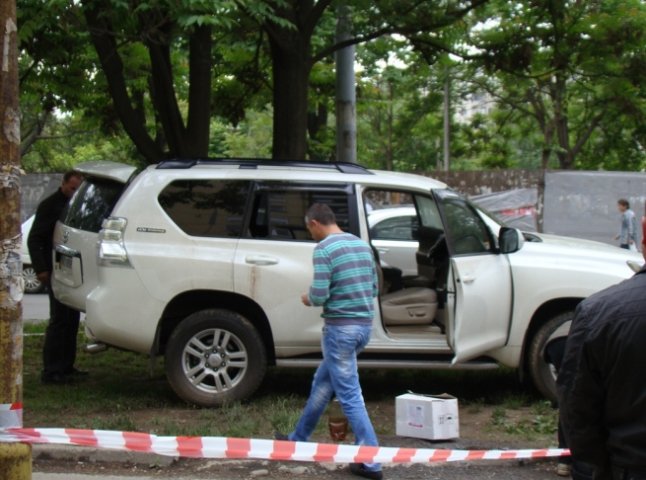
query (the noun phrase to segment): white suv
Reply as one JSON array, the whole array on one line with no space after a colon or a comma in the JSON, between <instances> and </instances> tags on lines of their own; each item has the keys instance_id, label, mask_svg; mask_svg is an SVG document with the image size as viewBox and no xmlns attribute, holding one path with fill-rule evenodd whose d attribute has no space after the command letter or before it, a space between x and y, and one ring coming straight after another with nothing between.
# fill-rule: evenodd
<instances>
[{"instance_id":1,"label":"white suv","mask_svg":"<svg viewBox=\"0 0 646 480\"><path fill-rule=\"evenodd\" d=\"M308 288L312 275L311 256L315 244L306 231L303 215L313 202L330 204L341 227L370 242L369 216L384 208L414 208L417 249L410 249L418 267L415 275L402 275L398 265L383 266L383 279L371 341L360 359L360 366L382 368L486 369L506 364L529 374L537 388L547 396L554 397L554 378L543 358L544 345L552 338L566 334L576 305L588 295L631 276L642 263L640 255L604 244L537 234L525 234L503 226L439 182L422 176L370 170L352 164L236 160L166 161L146 169L131 180L99 232L96 260L85 254L67 259L65 243L82 234L64 221L58 225L54 290L59 299L86 312L86 332L94 342L152 355L165 354L167 376L175 392L188 402L208 406L250 397L262 381L267 365L315 367L320 358L321 312L301 305L300 294ZM71 202L68 217L91 200L80 192ZM85 291L83 281L90 287L86 298L73 292ZM75 266L92 274L74 273ZM110 176L104 162L101 175Z\"/></svg>"}]
</instances>

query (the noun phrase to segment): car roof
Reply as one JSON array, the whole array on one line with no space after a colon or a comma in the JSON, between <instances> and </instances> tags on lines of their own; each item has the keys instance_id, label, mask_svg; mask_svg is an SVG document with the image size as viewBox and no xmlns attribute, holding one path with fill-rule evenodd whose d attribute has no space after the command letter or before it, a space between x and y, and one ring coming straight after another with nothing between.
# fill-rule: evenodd
<instances>
[{"instance_id":1,"label":"car roof","mask_svg":"<svg viewBox=\"0 0 646 480\"><path fill-rule=\"evenodd\" d=\"M166 165L162 168L158 165L151 165L145 170L148 174L178 178L197 178L204 179L213 175L214 171L218 171L221 178L229 178L270 181L288 181L355 183L370 186L386 187L395 189L410 188L427 191L447 188L446 184L426 176L399 172L366 169L358 165L347 170L341 170L329 167L339 165L332 163L273 161L251 163L230 161L224 162L214 161L206 163L197 163L175 167Z\"/></svg>"},{"instance_id":2,"label":"car roof","mask_svg":"<svg viewBox=\"0 0 646 480\"><path fill-rule=\"evenodd\" d=\"M84 162L76 165L74 169L86 176L103 178L112 180L126 184L128 181L136 170L136 167L122 163L110 161L93 161L89 162Z\"/></svg>"},{"instance_id":3,"label":"car roof","mask_svg":"<svg viewBox=\"0 0 646 480\"><path fill-rule=\"evenodd\" d=\"M368 221L370 226L373 226L382 221L386 219L398 217L413 216L417 215L415 207L411 206L402 206L400 207L393 207L383 208L371 210L368 214Z\"/></svg>"}]
</instances>

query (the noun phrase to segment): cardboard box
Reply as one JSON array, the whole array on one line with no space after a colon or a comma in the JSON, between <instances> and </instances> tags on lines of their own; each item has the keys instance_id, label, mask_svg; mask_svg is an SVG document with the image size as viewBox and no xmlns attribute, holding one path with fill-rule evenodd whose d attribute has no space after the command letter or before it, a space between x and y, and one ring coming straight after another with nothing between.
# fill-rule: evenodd
<instances>
[{"instance_id":1,"label":"cardboard box","mask_svg":"<svg viewBox=\"0 0 646 480\"><path fill-rule=\"evenodd\" d=\"M459 419L457 398L447 394L437 395L423 395L410 393L396 397L396 435L433 440L455 439L459 437Z\"/></svg>"}]
</instances>

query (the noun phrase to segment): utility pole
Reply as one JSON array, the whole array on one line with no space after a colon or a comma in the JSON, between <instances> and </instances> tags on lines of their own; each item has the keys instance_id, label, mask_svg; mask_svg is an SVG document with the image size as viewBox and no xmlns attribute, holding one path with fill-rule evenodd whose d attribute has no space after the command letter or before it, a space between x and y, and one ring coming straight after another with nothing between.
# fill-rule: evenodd
<instances>
[{"instance_id":1,"label":"utility pole","mask_svg":"<svg viewBox=\"0 0 646 480\"><path fill-rule=\"evenodd\" d=\"M445 172L448 172L450 167L450 75L447 73L444 85L443 118L443 167Z\"/></svg>"},{"instance_id":2,"label":"utility pole","mask_svg":"<svg viewBox=\"0 0 646 480\"><path fill-rule=\"evenodd\" d=\"M354 68L355 48L351 45L336 51L336 130L336 155L337 161L355 163L357 162L356 143L356 101ZM341 3L337 10L337 23L336 38L337 42L345 41L351 38L351 23L349 17L348 8L345 3Z\"/></svg>"},{"instance_id":3,"label":"utility pole","mask_svg":"<svg viewBox=\"0 0 646 480\"><path fill-rule=\"evenodd\" d=\"M20 224L20 132L18 62L18 42L16 20L16 0L1 0L0 5L0 192L0 428L22 427L22 314L21 303L23 292L20 250L21 243ZM25 480L31 479L31 445L22 443L0 443L0 479Z\"/></svg>"}]
</instances>

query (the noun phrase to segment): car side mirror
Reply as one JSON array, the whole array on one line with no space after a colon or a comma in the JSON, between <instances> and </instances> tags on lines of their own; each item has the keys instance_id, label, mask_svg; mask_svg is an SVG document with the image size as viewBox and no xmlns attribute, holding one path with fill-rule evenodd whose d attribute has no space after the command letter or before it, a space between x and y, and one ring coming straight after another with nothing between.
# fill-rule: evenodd
<instances>
[{"instance_id":1,"label":"car side mirror","mask_svg":"<svg viewBox=\"0 0 646 480\"><path fill-rule=\"evenodd\" d=\"M517 229L508 227L501 227L499 234L499 246L500 252L506 254L513 253L521 249L524 243L524 238L522 232Z\"/></svg>"}]
</instances>

